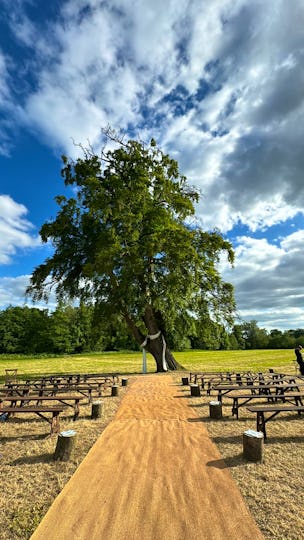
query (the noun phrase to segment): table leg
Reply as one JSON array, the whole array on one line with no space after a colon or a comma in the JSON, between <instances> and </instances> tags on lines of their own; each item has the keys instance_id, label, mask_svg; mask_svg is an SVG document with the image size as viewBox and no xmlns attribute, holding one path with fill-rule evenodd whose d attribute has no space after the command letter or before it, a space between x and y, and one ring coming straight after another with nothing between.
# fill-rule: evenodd
<instances>
[{"instance_id":1,"label":"table leg","mask_svg":"<svg viewBox=\"0 0 304 540\"><path fill-rule=\"evenodd\" d=\"M52 415L51 430L51 434L58 433L60 432L60 428L59 415L60 411L53 411Z\"/></svg>"},{"instance_id":2,"label":"table leg","mask_svg":"<svg viewBox=\"0 0 304 540\"><path fill-rule=\"evenodd\" d=\"M264 439L266 439L266 430L265 419L263 411L258 411L257 414L257 431L263 432L264 436Z\"/></svg>"}]
</instances>

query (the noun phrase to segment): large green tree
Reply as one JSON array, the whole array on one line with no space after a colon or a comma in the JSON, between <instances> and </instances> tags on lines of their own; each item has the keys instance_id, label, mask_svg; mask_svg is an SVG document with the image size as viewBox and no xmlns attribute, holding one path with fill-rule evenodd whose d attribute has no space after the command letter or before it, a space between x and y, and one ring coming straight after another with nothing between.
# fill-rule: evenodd
<instances>
[{"instance_id":1,"label":"large green tree","mask_svg":"<svg viewBox=\"0 0 304 540\"><path fill-rule=\"evenodd\" d=\"M109 151L105 147L99 156L90 149L83 149L83 156L74 161L64 156L62 174L66 186L72 188L69 198L63 195L56 198L59 210L55 219L43 225L40 232L43 242L53 242L54 253L33 271L28 292L35 299L47 298L51 288L55 286L58 300L79 298L84 302L92 302L104 312L115 313L123 318L136 341L154 356L158 372L179 367L166 343L166 332L170 333L191 315L207 307L213 320L230 322L234 311L233 286L222 281L218 268L219 257L224 253L233 261L233 252L230 244L217 232L204 232L191 218L195 211L194 205L198 200L198 192L188 185L185 177L180 174L177 162L159 149L153 139L148 146L136 140L123 141L108 133L113 147Z\"/></svg>"}]
</instances>

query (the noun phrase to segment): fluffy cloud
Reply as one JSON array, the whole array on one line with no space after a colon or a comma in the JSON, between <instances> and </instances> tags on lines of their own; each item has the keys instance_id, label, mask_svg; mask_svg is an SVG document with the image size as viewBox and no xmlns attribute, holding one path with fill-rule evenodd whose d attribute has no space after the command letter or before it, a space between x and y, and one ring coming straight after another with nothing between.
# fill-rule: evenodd
<instances>
[{"instance_id":1,"label":"fluffy cloud","mask_svg":"<svg viewBox=\"0 0 304 540\"><path fill-rule=\"evenodd\" d=\"M32 224L24 217L27 213L27 209L21 204L16 203L12 198L6 195L0 195L0 264L9 264L11 261L17 250L19 250L37 247L40 243L38 236L31 235Z\"/></svg>"},{"instance_id":2,"label":"fluffy cloud","mask_svg":"<svg viewBox=\"0 0 304 540\"><path fill-rule=\"evenodd\" d=\"M6 308L10 306L24 306L33 307L41 309L49 309L50 311L55 310L57 303L54 294L51 295L48 303L40 302L33 303L30 298L26 297L26 289L29 284L30 276L28 275L22 275L17 277L0 277L0 302L1 310Z\"/></svg>"},{"instance_id":3,"label":"fluffy cloud","mask_svg":"<svg viewBox=\"0 0 304 540\"><path fill-rule=\"evenodd\" d=\"M304 70L302 39L303 4L300 0L289 3L277 0L275 5L259 0L216 0L212 2L197 0L161 1L135 0L127 3L121 0L112 0L111 5L96 0L82 1L69 0L62 4L60 17L41 26L29 19L18 3L10 13L12 29L25 48L33 54L32 62L28 61L28 68L33 80L32 89L24 98L23 107L17 110L20 122L37 132L50 144L74 155L73 139L84 144L89 140L97 148L100 142L100 129L108 123L147 138L153 136L180 161L183 171L204 193L198 212L203 225L229 231L239 221L247 224L252 231L283 221L303 209L304 189L302 181L303 159L302 147L304 106L303 92Z\"/></svg>"},{"instance_id":4,"label":"fluffy cloud","mask_svg":"<svg viewBox=\"0 0 304 540\"><path fill-rule=\"evenodd\" d=\"M15 306L17 305L22 307L25 303L25 291L29 283L29 276L19 276L16 278L9 278L11 277L0 278L0 304L2 309L11 305Z\"/></svg>"},{"instance_id":5,"label":"fluffy cloud","mask_svg":"<svg viewBox=\"0 0 304 540\"><path fill-rule=\"evenodd\" d=\"M260 239L254 239L250 237L241 237L237 239L238 245L235 250L235 265L233 269L223 262L222 270L224 278L235 285L237 305L241 317L246 320L258 320L260 326L266 328L303 328L303 304L304 300L303 279L304 251L303 252L304 230L300 230L277 241L276 245L271 244L266 238Z\"/></svg>"}]
</instances>

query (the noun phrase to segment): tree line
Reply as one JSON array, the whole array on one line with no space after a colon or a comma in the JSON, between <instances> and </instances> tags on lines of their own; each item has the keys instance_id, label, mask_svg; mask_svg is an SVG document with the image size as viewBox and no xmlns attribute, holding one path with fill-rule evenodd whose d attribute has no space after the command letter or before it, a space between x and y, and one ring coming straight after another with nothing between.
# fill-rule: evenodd
<instances>
[{"instance_id":1,"label":"tree line","mask_svg":"<svg viewBox=\"0 0 304 540\"><path fill-rule=\"evenodd\" d=\"M46 309L11 306L0 312L0 354L73 354L85 352L102 351L129 350L140 351L140 347L131 334L123 318L116 315L101 317L100 310L93 306L82 305L78 307L73 307L69 305L59 305L56 310L52 312ZM304 344L304 329L299 329L282 331L277 329L268 331L258 327L257 321L242 322L233 326L230 330L206 317L199 318L189 317L187 324L173 331L170 327L164 332L168 346L174 351L191 349L212 350L263 349L292 349L298 344Z\"/></svg>"}]
</instances>

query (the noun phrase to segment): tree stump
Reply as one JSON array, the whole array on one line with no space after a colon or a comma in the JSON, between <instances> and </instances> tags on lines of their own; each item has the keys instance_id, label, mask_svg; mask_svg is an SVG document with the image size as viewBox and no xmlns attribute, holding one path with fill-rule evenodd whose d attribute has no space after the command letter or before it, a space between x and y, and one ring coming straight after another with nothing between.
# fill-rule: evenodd
<instances>
[{"instance_id":1,"label":"tree stump","mask_svg":"<svg viewBox=\"0 0 304 540\"><path fill-rule=\"evenodd\" d=\"M118 396L118 392L119 388L118 385L113 385L111 389L111 394L112 398L114 396Z\"/></svg>"},{"instance_id":2,"label":"tree stump","mask_svg":"<svg viewBox=\"0 0 304 540\"><path fill-rule=\"evenodd\" d=\"M123 378L122 377L121 382L122 387L126 387L128 383L128 379L127 378Z\"/></svg>"},{"instance_id":3,"label":"tree stump","mask_svg":"<svg viewBox=\"0 0 304 540\"><path fill-rule=\"evenodd\" d=\"M76 432L72 430L64 431L59 433L55 450L54 455L54 460L67 461L69 460L73 452L75 446L76 440Z\"/></svg>"},{"instance_id":4,"label":"tree stump","mask_svg":"<svg viewBox=\"0 0 304 540\"><path fill-rule=\"evenodd\" d=\"M218 401L212 401L210 402L209 403L209 414L210 418L215 419L221 419L222 417L222 403Z\"/></svg>"},{"instance_id":5,"label":"tree stump","mask_svg":"<svg viewBox=\"0 0 304 540\"><path fill-rule=\"evenodd\" d=\"M201 393L200 395L200 388L198 384L191 384L190 386L190 390L191 396L200 397Z\"/></svg>"},{"instance_id":6,"label":"tree stump","mask_svg":"<svg viewBox=\"0 0 304 540\"><path fill-rule=\"evenodd\" d=\"M92 402L91 417L93 419L97 419L101 417L102 415L102 408L103 402L101 401L94 401L96 402Z\"/></svg>"},{"instance_id":7,"label":"tree stump","mask_svg":"<svg viewBox=\"0 0 304 540\"><path fill-rule=\"evenodd\" d=\"M189 385L189 378L187 377L182 377L182 385L185 386Z\"/></svg>"},{"instance_id":8,"label":"tree stump","mask_svg":"<svg viewBox=\"0 0 304 540\"><path fill-rule=\"evenodd\" d=\"M262 432L252 430L248 430L243 433L243 456L250 461L259 462L257 461L262 461L263 457L263 448L264 436Z\"/></svg>"}]
</instances>

